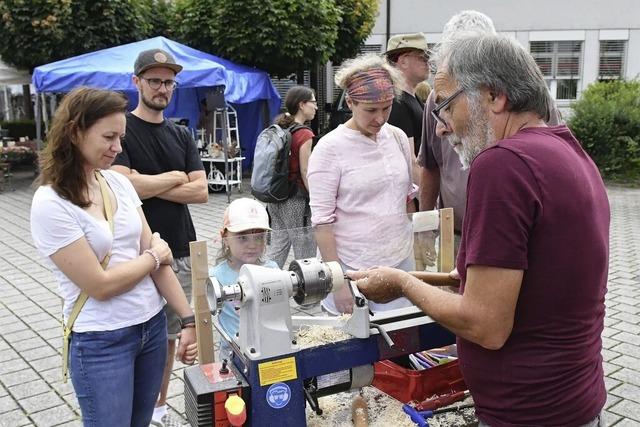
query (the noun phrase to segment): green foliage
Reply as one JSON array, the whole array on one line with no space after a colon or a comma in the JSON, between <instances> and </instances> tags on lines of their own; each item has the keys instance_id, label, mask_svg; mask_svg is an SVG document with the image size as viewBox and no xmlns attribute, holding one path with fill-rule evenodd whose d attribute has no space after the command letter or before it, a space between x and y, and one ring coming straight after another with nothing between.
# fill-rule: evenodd
<instances>
[{"instance_id":1,"label":"green foliage","mask_svg":"<svg viewBox=\"0 0 640 427\"><path fill-rule=\"evenodd\" d=\"M172 32L169 22L171 15L174 13L172 0L137 0L143 12L144 17L144 21L148 23L149 30L146 36L147 37L165 36L163 37L171 38Z\"/></svg>"},{"instance_id":2,"label":"green foliage","mask_svg":"<svg viewBox=\"0 0 640 427\"><path fill-rule=\"evenodd\" d=\"M232 61L260 68L279 76L285 76L298 71L311 68L314 64L324 63L334 54L341 12L335 1L331 0L178 0L176 4L176 11L171 25L178 40L195 48L216 54Z\"/></svg>"},{"instance_id":3,"label":"green foliage","mask_svg":"<svg viewBox=\"0 0 640 427\"><path fill-rule=\"evenodd\" d=\"M140 1L122 0L95 0L91 1L73 1L69 33L65 42L69 47L65 57L69 57L83 53L145 39L150 30L149 23L145 21L145 11L144 6Z\"/></svg>"},{"instance_id":4,"label":"green foliage","mask_svg":"<svg viewBox=\"0 0 640 427\"><path fill-rule=\"evenodd\" d=\"M573 114L568 125L599 167L605 178L637 181L640 177L640 80L624 81L598 82L591 85L581 94L581 99L572 105Z\"/></svg>"},{"instance_id":5,"label":"green foliage","mask_svg":"<svg viewBox=\"0 0 640 427\"><path fill-rule=\"evenodd\" d=\"M36 126L34 120L20 120L16 121L4 121L0 122L0 128L9 130L8 136L16 140L17 140L21 137L27 136L31 139L35 139L36 135Z\"/></svg>"},{"instance_id":6,"label":"green foliage","mask_svg":"<svg viewBox=\"0 0 640 427\"><path fill-rule=\"evenodd\" d=\"M56 51L61 45L68 30L65 26L71 14L71 0L1 0L0 5L0 31L4 41L0 45L0 55L4 61L22 69L31 69L38 65L48 62L48 58L57 59Z\"/></svg>"},{"instance_id":7,"label":"green foliage","mask_svg":"<svg viewBox=\"0 0 640 427\"><path fill-rule=\"evenodd\" d=\"M335 53L330 57L334 65L341 63L345 59L352 58L357 54L359 49L371 32L374 26L376 17L378 13L378 0L334 0L340 11L340 22L338 30L338 38L335 47Z\"/></svg>"},{"instance_id":8,"label":"green foliage","mask_svg":"<svg viewBox=\"0 0 640 427\"><path fill-rule=\"evenodd\" d=\"M0 56L7 62L17 67L31 70L38 65L96 50L144 39L151 30L148 20L148 0L100 0L84 1L62 0L0 0L0 32L4 40L0 47Z\"/></svg>"}]
</instances>

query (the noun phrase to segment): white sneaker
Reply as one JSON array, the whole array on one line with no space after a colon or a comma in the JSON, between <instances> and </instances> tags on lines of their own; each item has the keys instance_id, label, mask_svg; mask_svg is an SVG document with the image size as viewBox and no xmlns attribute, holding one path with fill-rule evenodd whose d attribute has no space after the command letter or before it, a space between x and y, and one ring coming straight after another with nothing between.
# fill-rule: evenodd
<instances>
[{"instance_id":1,"label":"white sneaker","mask_svg":"<svg viewBox=\"0 0 640 427\"><path fill-rule=\"evenodd\" d=\"M182 427L187 425L183 424L180 420L173 416L168 413L163 416L159 422L157 421L151 421L151 426L162 427Z\"/></svg>"}]
</instances>

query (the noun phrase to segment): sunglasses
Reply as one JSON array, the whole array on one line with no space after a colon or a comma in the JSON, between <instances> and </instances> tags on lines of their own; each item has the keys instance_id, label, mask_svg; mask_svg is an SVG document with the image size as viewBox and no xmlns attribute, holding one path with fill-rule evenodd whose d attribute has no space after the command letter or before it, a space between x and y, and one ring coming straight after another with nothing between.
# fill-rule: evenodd
<instances>
[{"instance_id":1,"label":"sunglasses","mask_svg":"<svg viewBox=\"0 0 640 427\"><path fill-rule=\"evenodd\" d=\"M456 91L450 96L437 105L431 112L432 117L440 124L445 127L447 127L447 124L444 119L440 116L442 110L452 103L455 98L465 90L461 88Z\"/></svg>"}]
</instances>

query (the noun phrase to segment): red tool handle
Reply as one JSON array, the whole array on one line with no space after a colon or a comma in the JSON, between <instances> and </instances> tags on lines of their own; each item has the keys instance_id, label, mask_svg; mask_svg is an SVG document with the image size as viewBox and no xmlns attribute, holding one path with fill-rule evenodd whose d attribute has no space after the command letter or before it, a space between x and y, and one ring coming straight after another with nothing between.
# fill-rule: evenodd
<instances>
[{"instance_id":1,"label":"red tool handle","mask_svg":"<svg viewBox=\"0 0 640 427\"><path fill-rule=\"evenodd\" d=\"M435 398L428 399L416 405L415 408L416 410L421 411L429 410L431 411L464 399L469 395L469 391L459 391L439 396Z\"/></svg>"}]
</instances>

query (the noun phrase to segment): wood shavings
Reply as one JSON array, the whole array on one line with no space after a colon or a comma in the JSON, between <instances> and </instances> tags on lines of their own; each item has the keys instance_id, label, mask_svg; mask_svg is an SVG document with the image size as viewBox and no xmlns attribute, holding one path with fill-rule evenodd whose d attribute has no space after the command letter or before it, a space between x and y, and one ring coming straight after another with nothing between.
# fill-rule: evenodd
<instances>
[{"instance_id":1,"label":"wood shavings","mask_svg":"<svg viewBox=\"0 0 640 427\"><path fill-rule=\"evenodd\" d=\"M362 389L364 398L367 403L367 408L369 416L369 427L412 427L416 426L402 410L402 403L373 387L369 386ZM358 394L354 391L322 397L318 401L323 411L323 415L317 415L307 406L307 427L335 427L352 426L352 418L351 406L353 398ZM440 414L428 419L429 425L433 427L458 427L467 425L476 421L474 408L467 408L460 411ZM473 402L470 398L462 402L456 403L452 406Z\"/></svg>"},{"instance_id":2,"label":"wood shavings","mask_svg":"<svg viewBox=\"0 0 640 427\"><path fill-rule=\"evenodd\" d=\"M350 313L343 313L337 317L338 321L339 321L344 324L352 317L352 314Z\"/></svg>"},{"instance_id":3,"label":"wood shavings","mask_svg":"<svg viewBox=\"0 0 640 427\"><path fill-rule=\"evenodd\" d=\"M369 416L369 427L415 427L415 425L406 415L402 410L402 404L384 393L373 387L365 387L363 390L363 396L367 404L367 408ZM320 406L323 410L323 415L316 415L307 405L307 427L314 427L352 426L351 413L351 403L356 394L355 392L346 392L319 398L319 402Z\"/></svg>"},{"instance_id":4,"label":"wood shavings","mask_svg":"<svg viewBox=\"0 0 640 427\"><path fill-rule=\"evenodd\" d=\"M302 325L297 332L297 344L302 348L312 347L344 340L351 338L350 335L343 331L330 326L310 325Z\"/></svg>"}]
</instances>

